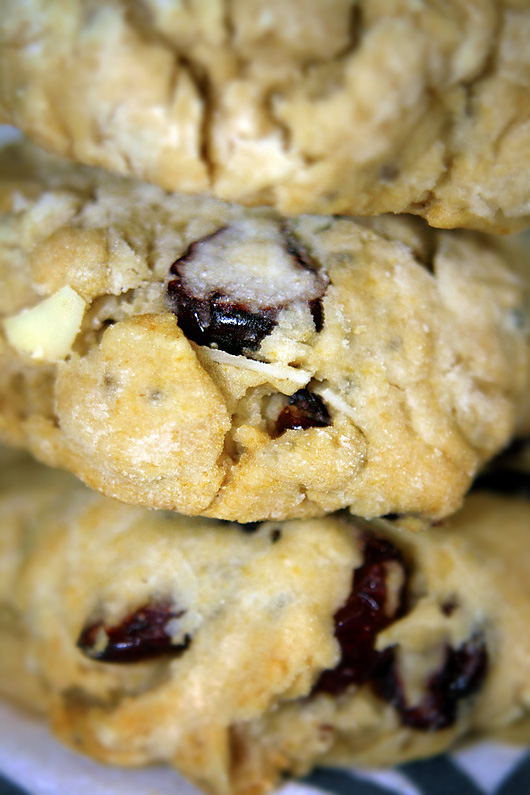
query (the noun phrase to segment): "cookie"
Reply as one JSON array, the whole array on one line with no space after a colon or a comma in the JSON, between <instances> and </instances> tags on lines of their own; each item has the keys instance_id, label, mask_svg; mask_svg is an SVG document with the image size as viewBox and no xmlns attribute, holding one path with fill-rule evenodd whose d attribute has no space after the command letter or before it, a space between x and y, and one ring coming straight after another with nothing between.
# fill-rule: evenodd
<instances>
[{"instance_id":1,"label":"cookie","mask_svg":"<svg viewBox=\"0 0 530 795\"><path fill-rule=\"evenodd\" d=\"M29 462L1 473L0 691L48 715L56 735L77 750L111 764L171 763L207 793L262 793L274 786L281 776L303 774L316 764L388 765L441 752L462 737L494 732L525 718L529 707L530 643L527 632L530 610L529 501L482 494L470 496L462 512L430 532L410 533L387 519L368 523L344 514L316 519L238 525L127 506L90 491L69 475Z\"/></svg>"},{"instance_id":2,"label":"cookie","mask_svg":"<svg viewBox=\"0 0 530 795\"><path fill-rule=\"evenodd\" d=\"M94 2L50 0L6 1L0 27L0 119L17 126L47 150L158 184L164 189L206 193L250 205L268 204L289 215L311 212L372 215L388 212L417 213L438 227L463 227L505 232L530 222L530 186L527 178L530 146L530 6L520 0L456 0L450 4L340 0L330 2L251 0L201 2L101 0Z\"/></svg>"},{"instance_id":3,"label":"cookie","mask_svg":"<svg viewBox=\"0 0 530 795\"><path fill-rule=\"evenodd\" d=\"M0 200L7 208L0 226L1 316L3 335L0 339L0 437L10 444L24 446L45 463L69 469L95 489L126 502L244 522L319 515L345 507L367 517L396 512L439 518L458 508L476 470L507 443L526 415L528 367L527 256L480 235L433 231L418 219L388 217L362 223L347 217L305 216L289 220L268 209L251 210L210 199L173 194L93 169L50 163L45 156L26 178L23 166L0 187Z\"/></svg>"}]
</instances>

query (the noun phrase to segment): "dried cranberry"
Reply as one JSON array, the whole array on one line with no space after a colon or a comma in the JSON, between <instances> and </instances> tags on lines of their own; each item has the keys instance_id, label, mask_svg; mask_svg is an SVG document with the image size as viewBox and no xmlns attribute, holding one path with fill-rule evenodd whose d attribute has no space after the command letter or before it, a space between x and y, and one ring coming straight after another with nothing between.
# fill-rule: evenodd
<instances>
[{"instance_id":1,"label":"dried cranberry","mask_svg":"<svg viewBox=\"0 0 530 795\"><path fill-rule=\"evenodd\" d=\"M103 621L92 622L83 628L76 645L88 656L101 662L130 663L162 656L179 654L189 646L190 639L187 635L181 644L173 644L167 630L168 622L181 617L185 611L176 609L169 601L160 601L147 604L125 617L119 625L106 627ZM101 632L105 634L104 643L100 645Z\"/></svg>"},{"instance_id":2,"label":"dried cranberry","mask_svg":"<svg viewBox=\"0 0 530 795\"><path fill-rule=\"evenodd\" d=\"M316 331L319 332L323 329L323 313L322 298L316 298L309 302L309 306L310 310L312 316Z\"/></svg>"},{"instance_id":3,"label":"dried cranberry","mask_svg":"<svg viewBox=\"0 0 530 795\"><path fill-rule=\"evenodd\" d=\"M335 695L341 694L351 685L361 685L371 678L388 655L388 651L379 652L375 648L376 635L404 613L405 605L405 589L406 573L400 551L390 542L367 532L364 536L364 562L360 567L354 570L352 590L346 602L335 614L335 634L341 649L341 660L334 669L324 671L314 686L312 693L326 692ZM387 587L388 563L400 565L403 573L403 583L393 608L389 613L387 602L388 596Z\"/></svg>"},{"instance_id":4,"label":"dried cranberry","mask_svg":"<svg viewBox=\"0 0 530 795\"><path fill-rule=\"evenodd\" d=\"M243 304L233 302L223 293L218 291L208 296L207 302L189 295L183 290L181 277L178 276L167 284L173 310L177 316L179 325L186 337L200 345L207 346L215 345L219 349L231 354L240 355L246 350L253 351L257 349L263 340L274 329L279 308L264 307L259 314L249 311Z\"/></svg>"},{"instance_id":5,"label":"dried cranberry","mask_svg":"<svg viewBox=\"0 0 530 795\"><path fill-rule=\"evenodd\" d=\"M313 271L318 272L319 268L317 263L313 259L311 255L307 249L296 236L292 230L288 227L286 223L282 223L280 227L284 242L285 247L290 256L298 262L302 267Z\"/></svg>"},{"instance_id":6,"label":"dried cranberry","mask_svg":"<svg viewBox=\"0 0 530 795\"><path fill-rule=\"evenodd\" d=\"M287 227L271 219L247 219L237 221L194 243L171 267L170 271L174 278L169 281L167 287L170 307L177 316L180 328L189 339L200 345L213 346L235 355L257 350L265 337L273 330L281 310L297 302L305 303L309 307L316 330L321 330L323 321L321 299L329 281L315 266L307 252Z\"/></svg>"},{"instance_id":7,"label":"dried cranberry","mask_svg":"<svg viewBox=\"0 0 530 795\"><path fill-rule=\"evenodd\" d=\"M450 617L459 606L458 600L456 598L448 599L441 604L441 610L444 615Z\"/></svg>"},{"instance_id":8,"label":"dried cranberry","mask_svg":"<svg viewBox=\"0 0 530 795\"><path fill-rule=\"evenodd\" d=\"M418 730L435 731L449 727L455 723L459 701L475 693L480 687L486 675L488 667L488 652L482 633L478 633L455 650L447 645L444 661L440 669L430 677L425 686L425 694L421 702L414 706L407 706L403 685L399 674L395 649L391 650L384 663L377 672L376 681L377 690L383 698L394 706L399 713L402 723Z\"/></svg>"},{"instance_id":9,"label":"dried cranberry","mask_svg":"<svg viewBox=\"0 0 530 795\"><path fill-rule=\"evenodd\" d=\"M321 397L304 388L299 390L290 396L288 404L280 413L276 421L275 430L276 435L280 435L287 430L303 430L312 427L324 427L332 425L332 421L326 406Z\"/></svg>"}]
</instances>

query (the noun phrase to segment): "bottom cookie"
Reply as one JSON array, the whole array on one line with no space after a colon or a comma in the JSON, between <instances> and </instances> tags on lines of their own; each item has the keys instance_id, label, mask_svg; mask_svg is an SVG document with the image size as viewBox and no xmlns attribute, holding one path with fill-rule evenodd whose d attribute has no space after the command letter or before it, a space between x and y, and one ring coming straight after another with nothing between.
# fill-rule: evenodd
<instances>
[{"instance_id":1,"label":"bottom cookie","mask_svg":"<svg viewBox=\"0 0 530 795\"><path fill-rule=\"evenodd\" d=\"M489 734L525 720L530 705L530 581L530 505L526 500L475 493L456 517L429 531L412 533L390 519L369 523L344 515L312 520L239 525L129 507L93 493L70 477L27 461L4 468L0 488L0 688L7 696L47 713L56 734L73 747L104 762L126 765L168 762L209 793L247 795L269 791L285 775L302 775L316 764L388 765L437 753L465 736Z\"/></svg>"}]
</instances>

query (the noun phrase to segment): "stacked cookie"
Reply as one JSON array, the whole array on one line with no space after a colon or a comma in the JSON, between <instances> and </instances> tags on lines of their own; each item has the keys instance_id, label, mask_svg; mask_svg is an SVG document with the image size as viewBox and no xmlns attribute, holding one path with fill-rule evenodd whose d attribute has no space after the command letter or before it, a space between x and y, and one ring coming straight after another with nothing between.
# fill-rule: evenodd
<instances>
[{"instance_id":1,"label":"stacked cookie","mask_svg":"<svg viewBox=\"0 0 530 795\"><path fill-rule=\"evenodd\" d=\"M1 24L0 111L52 155L24 142L1 152L0 438L57 470L6 454L1 483L0 689L48 714L59 737L102 761L131 765L167 761L208 792L248 794L268 791L285 775L300 775L318 763L384 765L437 753L465 736L490 734L516 722L525 735L530 654L525 631L530 608L528 506L525 496L466 495L479 472L530 425L529 256L521 241L493 235L525 226L529 215L530 61L524 45L530 10L524 2L460 2L450 8L370 2L212 3L9 3ZM507 477L493 468L486 483L505 487Z\"/></svg>"}]
</instances>

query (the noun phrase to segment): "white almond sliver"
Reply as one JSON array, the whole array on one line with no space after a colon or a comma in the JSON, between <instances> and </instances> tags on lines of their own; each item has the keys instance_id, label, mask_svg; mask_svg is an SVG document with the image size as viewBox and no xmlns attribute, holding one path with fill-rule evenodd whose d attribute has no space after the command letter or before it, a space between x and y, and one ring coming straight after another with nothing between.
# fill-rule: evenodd
<instances>
[{"instance_id":1,"label":"white almond sliver","mask_svg":"<svg viewBox=\"0 0 530 795\"><path fill-rule=\"evenodd\" d=\"M314 392L324 399L325 402L340 412L347 416L355 422L359 419L351 405L350 405L332 389L324 386L322 387L318 386L313 389Z\"/></svg>"},{"instance_id":2,"label":"white almond sliver","mask_svg":"<svg viewBox=\"0 0 530 795\"><path fill-rule=\"evenodd\" d=\"M216 349L204 348L210 358L217 363L254 371L263 374L269 381L284 380L292 382L299 388L304 387L313 376L309 371L281 364L273 364L252 359L241 356L230 354L224 351Z\"/></svg>"},{"instance_id":3,"label":"white almond sliver","mask_svg":"<svg viewBox=\"0 0 530 795\"><path fill-rule=\"evenodd\" d=\"M8 341L18 352L46 362L54 362L66 358L80 329L86 307L85 301L69 286L65 286L32 308L23 310L16 315L6 318L3 322Z\"/></svg>"}]
</instances>

